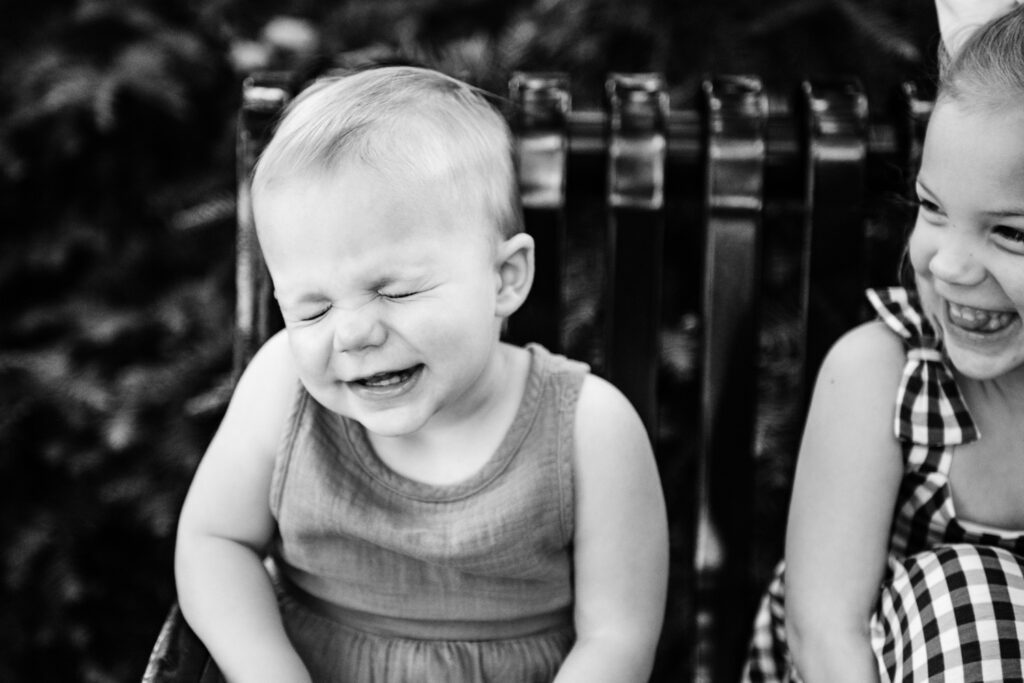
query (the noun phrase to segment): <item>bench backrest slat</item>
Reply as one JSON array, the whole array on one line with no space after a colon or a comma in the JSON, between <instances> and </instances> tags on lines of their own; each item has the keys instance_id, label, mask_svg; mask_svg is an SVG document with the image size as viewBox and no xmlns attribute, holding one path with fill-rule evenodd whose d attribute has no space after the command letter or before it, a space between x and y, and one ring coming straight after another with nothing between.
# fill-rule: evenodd
<instances>
[{"instance_id":1,"label":"bench backrest slat","mask_svg":"<svg viewBox=\"0 0 1024 683\"><path fill-rule=\"evenodd\" d=\"M703 83L703 103L707 124L704 201L705 241L702 308L703 338L701 357L701 434L698 470L695 550L694 554L696 641L700 646L693 656L694 680L713 680L716 672L737 667L735 653L747 636L742 620L749 617L749 602L735 593L750 563L745 541L750 523L758 309L760 277L767 101L761 82L752 78L721 78Z\"/></svg>"},{"instance_id":2,"label":"bench backrest slat","mask_svg":"<svg viewBox=\"0 0 1024 683\"><path fill-rule=\"evenodd\" d=\"M835 340L864 317L866 302L863 296L865 239L864 234L868 103L859 82L851 81L824 86L805 82L801 90L803 97L805 148L805 204L809 209L805 214L803 272L807 273L802 293L806 335L805 376L808 391L823 357Z\"/></svg>"},{"instance_id":3,"label":"bench backrest slat","mask_svg":"<svg viewBox=\"0 0 1024 683\"><path fill-rule=\"evenodd\" d=\"M661 325L663 238L665 227L665 173L667 150L667 123L669 104L663 80L657 74L612 74L607 83L609 121L606 163L607 169L606 202L608 209L607 220L605 326L606 343L605 370L608 378L630 398L651 434L657 433L657 398L659 359L658 335Z\"/></svg>"}]
</instances>

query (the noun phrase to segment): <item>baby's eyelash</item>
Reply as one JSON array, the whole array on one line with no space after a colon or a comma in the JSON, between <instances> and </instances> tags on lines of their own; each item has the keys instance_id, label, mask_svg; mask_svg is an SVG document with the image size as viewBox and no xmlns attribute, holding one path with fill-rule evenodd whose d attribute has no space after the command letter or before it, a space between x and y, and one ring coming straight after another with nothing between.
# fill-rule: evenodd
<instances>
[{"instance_id":1,"label":"baby's eyelash","mask_svg":"<svg viewBox=\"0 0 1024 683\"><path fill-rule=\"evenodd\" d=\"M384 291L378 290L377 295L387 299L396 300L407 298L412 296L417 293L415 291L390 293Z\"/></svg>"},{"instance_id":2,"label":"baby's eyelash","mask_svg":"<svg viewBox=\"0 0 1024 683\"><path fill-rule=\"evenodd\" d=\"M300 318L301 322L311 322L316 320L324 316L329 309L325 308L312 315Z\"/></svg>"}]
</instances>

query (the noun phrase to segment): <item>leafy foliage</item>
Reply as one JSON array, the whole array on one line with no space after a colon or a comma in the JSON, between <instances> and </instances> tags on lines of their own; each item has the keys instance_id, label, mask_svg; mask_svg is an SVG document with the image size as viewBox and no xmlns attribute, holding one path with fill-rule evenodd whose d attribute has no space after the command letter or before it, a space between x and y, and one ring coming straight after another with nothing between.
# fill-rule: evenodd
<instances>
[{"instance_id":1,"label":"leafy foliage","mask_svg":"<svg viewBox=\"0 0 1024 683\"><path fill-rule=\"evenodd\" d=\"M791 88L802 74L858 74L876 94L901 78L926 72L934 44L935 22L926 3L867 0L728 0L682 3L648 0L622 4L606 0L354 0L339 2L59 0L6 6L0 32L0 210L6 218L0 230L0 477L3 489L0 529L0 680L78 680L102 683L137 679L172 596L171 562L175 521L190 476L225 406L230 386L234 194L233 125L240 80L250 69L265 68L316 69L343 52L350 61L397 54L441 68L501 93L514 68L571 72L578 107L598 106L607 72L659 70L668 76L674 102L686 103L702 73L753 72Z\"/></svg>"}]
</instances>

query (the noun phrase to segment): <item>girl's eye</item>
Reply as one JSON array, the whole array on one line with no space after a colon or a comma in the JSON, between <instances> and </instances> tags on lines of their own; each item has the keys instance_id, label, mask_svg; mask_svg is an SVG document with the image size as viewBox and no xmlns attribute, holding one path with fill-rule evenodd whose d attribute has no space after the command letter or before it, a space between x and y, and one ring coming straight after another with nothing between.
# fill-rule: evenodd
<instances>
[{"instance_id":1,"label":"girl's eye","mask_svg":"<svg viewBox=\"0 0 1024 683\"><path fill-rule=\"evenodd\" d=\"M997 239L1008 248L1020 253L1024 253L1024 230L1006 225L997 225L991 230Z\"/></svg>"},{"instance_id":2,"label":"girl's eye","mask_svg":"<svg viewBox=\"0 0 1024 683\"><path fill-rule=\"evenodd\" d=\"M925 212L935 214L941 213L938 205L930 200L919 196L917 202L920 209Z\"/></svg>"}]
</instances>

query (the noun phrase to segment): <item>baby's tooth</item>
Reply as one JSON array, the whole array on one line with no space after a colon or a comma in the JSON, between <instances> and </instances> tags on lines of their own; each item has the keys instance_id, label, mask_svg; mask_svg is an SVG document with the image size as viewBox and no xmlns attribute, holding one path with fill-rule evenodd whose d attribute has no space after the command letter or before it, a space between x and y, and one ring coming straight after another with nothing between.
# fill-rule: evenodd
<instances>
[{"instance_id":1,"label":"baby's tooth","mask_svg":"<svg viewBox=\"0 0 1024 683\"><path fill-rule=\"evenodd\" d=\"M408 375L404 372L383 373L372 379L368 379L363 382L368 386L375 387L385 387L401 383Z\"/></svg>"}]
</instances>

